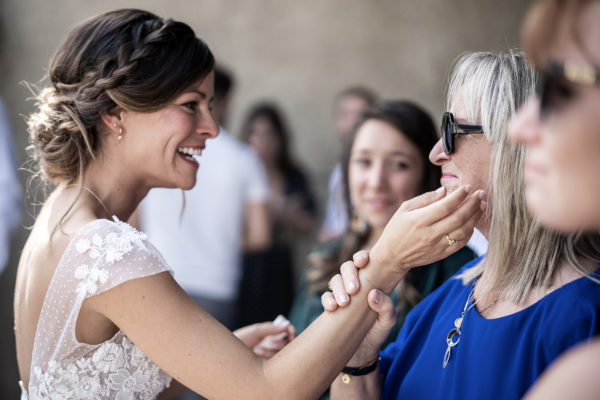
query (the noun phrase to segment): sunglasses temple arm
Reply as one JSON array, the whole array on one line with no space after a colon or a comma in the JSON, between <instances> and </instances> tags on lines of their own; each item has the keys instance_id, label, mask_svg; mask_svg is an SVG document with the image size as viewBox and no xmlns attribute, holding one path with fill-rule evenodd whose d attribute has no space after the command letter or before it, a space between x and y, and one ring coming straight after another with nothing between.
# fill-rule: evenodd
<instances>
[{"instance_id":1,"label":"sunglasses temple arm","mask_svg":"<svg viewBox=\"0 0 600 400\"><path fill-rule=\"evenodd\" d=\"M482 126L480 125L455 124L455 133L460 134L467 134L477 132L483 132Z\"/></svg>"}]
</instances>

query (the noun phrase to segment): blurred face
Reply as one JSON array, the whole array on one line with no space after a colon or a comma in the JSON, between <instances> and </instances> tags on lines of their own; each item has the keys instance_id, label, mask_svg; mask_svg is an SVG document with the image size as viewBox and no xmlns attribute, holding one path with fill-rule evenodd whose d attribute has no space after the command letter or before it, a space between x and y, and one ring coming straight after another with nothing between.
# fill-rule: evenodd
<instances>
[{"instance_id":1,"label":"blurred face","mask_svg":"<svg viewBox=\"0 0 600 400\"><path fill-rule=\"evenodd\" d=\"M201 155L208 139L216 137L218 133L218 127L211 114L210 105L213 95L213 85L214 75L212 71L204 80L192 85L169 104L154 112L138 112L123 110L120 115L123 134L122 139L112 147L118 152L117 158L127 164L119 173L138 177L149 187L178 187L184 189L191 189L196 181L196 173L199 165L196 159Z\"/></svg>"},{"instance_id":2,"label":"blurred face","mask_svg":"<svg viewBox=\"0 0 600 400\"><path fill-rule=\"evenodd\" d=\"M525 145L527 150L524 178L526 186L526 201L533 213L546 225L565 231L600 228L600 188L598 184L600 175L600 87L569 82L565 79L555 84L555 89L550 92L544 116L540 116L540 100L532 99L520 110L510 124L509 133L514 140ZM600 2L592 2L582 13L578 26L582 37L584 50L574 42L571 34L563 27L559 31L559 38L549 54L552 61L592 66L600 72L600 6Z\"/></svg>"},{"instance_id":3,"label":"blurred face","mask_svg":"<svg viewBox=\"0 0 600 400\"><path fill-rule=\"evenodd\" d=\"M442 171L441 183L447 190L447 192L452 192L462 185L470 184L474 190L482 189L488 192L489 186L489 175L491 152L491 145L484 135L478 134L473 134L469 135L459 135L455 136L455 151L450 156L444 152L441 139L436 143L430 153L429 158L432 163L441 167ZM453 113L456 123L463 124L478 124L478 121L470 121L465 118L465 114L461 93L459 92L449 111Z\"/></svg>"},{"instance_id":4,"label":"blurred face","mask_svg":"<svg viewBox=\"0 0 600 400\"><path fill-rule=\"evenodd\" d=\"M340 98L337 102L335 112L335 122L336 130L340 139L343 139L351 130L361 114L369 107L369 104L361 97L353 95L347 95Z\"/></svg>"},{"instance_id":5,"label":"blurred face","mask_svg":"<svg viewBox=\"0 0 600 400\"><path fill-rule=\"evenodd\" d=\"M265 164L270 165L275 163L280 150L280 142L276 131L270 120L264 117L258 117L253 120L249 127L250 131L248 137L248 142L250 146L254 148Z\"/></svg>"},{"instance_id":6,"label":"blurred face","mask_svg":"<svg viewBox=\"0 0 600 400\"><path fill-rule=\"evenodd\" d=\"M372 119L363 123L357 132L351 151L348 174L349 182L349 189L352 202L358 215L363 218L376 230L382 229L396 211L403 201L420 194L424 175L424 162L417 147L400 131L390 124L379 120Z\"/></svg>"}]
</instances>

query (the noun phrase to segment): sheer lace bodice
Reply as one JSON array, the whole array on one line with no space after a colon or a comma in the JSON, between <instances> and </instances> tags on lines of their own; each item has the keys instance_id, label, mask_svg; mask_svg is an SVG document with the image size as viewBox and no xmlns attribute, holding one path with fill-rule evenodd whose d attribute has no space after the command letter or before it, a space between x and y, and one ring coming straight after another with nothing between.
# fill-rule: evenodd
<instances>
[{"instance_id":1,"label":"sheer lace bodice","mask_svg":"<svg viewBox=\"0 0 600 400\"><path fill-rule=\"evenodd\" d=\"M72 239L54 273L43 304L37 328L33 349L28 392L30 399L153 399L170 384L171 378L155 364L121 331L105 342L95 345L82 343L77 340L75 331L77 319L83 302L88 297L99 294L129 280L148 276L170 270L162 256L146 239L146 235L113 217L114 221L96 220L85 225Z\"/></svg>"}]
</instances>

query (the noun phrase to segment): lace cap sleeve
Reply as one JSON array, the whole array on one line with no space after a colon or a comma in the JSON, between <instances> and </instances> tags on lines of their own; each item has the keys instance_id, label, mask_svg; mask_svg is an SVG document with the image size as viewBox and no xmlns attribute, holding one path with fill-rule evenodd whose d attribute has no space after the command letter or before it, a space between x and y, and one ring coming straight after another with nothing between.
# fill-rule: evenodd
<instances>
[{"instance_id":1,"label":"lace cap sleeve","mask_svg":"<svg viewBox=\"0 0 600 400\"><path fill-rule=\"evenodd\" d=\"M120 221L114 216L114 222L103 220L76 236L73 245L65 255L73 259L68 263L75 268L72 272L76 281L76 292L78 298L85 298L99 294L129 280L145 277L166 271L173 273L160 253L147 239L146 234L138 231L128 224Z\"/></svg>"},{"instance_id":2,"label":"lace cap sleeve","mask_svg":"<svg viewBox=\"0 0 600 400\"><path fill-rule=\"evenodd\" d=\"M114 221L96 220L89 223L77 232L67 247L50 283L39 318L32 355L29 388L33 394L31 398L88 398L92 399L127 398L133 399L131 390L147 393L134 398L152 398L170 383L170 378L138 350L121 331L101 344L85 344L76 339L76 324L82 304L86 298L99 294L132 279L142 278L166 271L172 273L163 257L147 240L146 235L113 217ZM136 385L126 388L130 397L123 397L123 380L135 377ZM94 394L79 392L93 389ZM113 392L121 390L120 395L115 397ZM117 359L113 357L117 353L121 355ZM64 391L69 394L61 397Z\"/></svg>"}]
</instances>

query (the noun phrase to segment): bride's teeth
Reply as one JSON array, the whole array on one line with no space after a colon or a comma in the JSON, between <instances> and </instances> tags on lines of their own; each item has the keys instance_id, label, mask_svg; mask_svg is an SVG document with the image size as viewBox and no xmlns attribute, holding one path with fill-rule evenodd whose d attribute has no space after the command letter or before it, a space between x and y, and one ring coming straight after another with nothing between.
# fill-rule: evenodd
<instances>
[{"instance_id":1,"label":"bride's teeth","mask_svg":"<svg viewBox=\"0 0 600 400\"><path fill-rule=\"evenodd\" d=\"M200 156L202 153L202 149L198 148L186 147L180 147L182 148L178 148L177 151L186 155L191 156Z\"/></svg>"}]
</instances>

